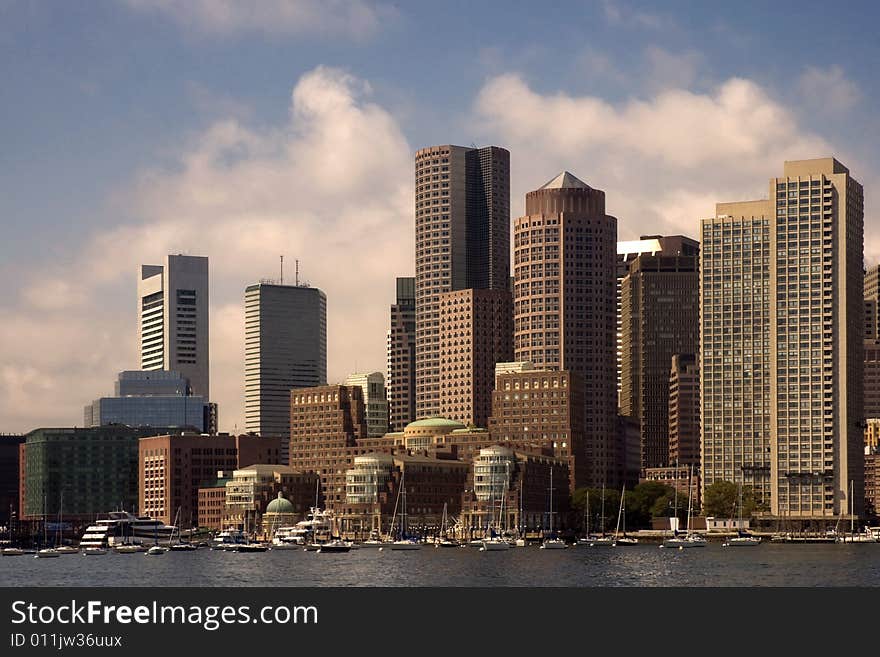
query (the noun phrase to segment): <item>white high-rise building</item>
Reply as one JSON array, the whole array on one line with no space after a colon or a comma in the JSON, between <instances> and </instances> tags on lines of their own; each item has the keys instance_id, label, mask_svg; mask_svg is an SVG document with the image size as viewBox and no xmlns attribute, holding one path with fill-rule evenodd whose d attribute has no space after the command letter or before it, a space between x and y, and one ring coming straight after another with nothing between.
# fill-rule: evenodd
<instances>
[{"instance_id":1,"label":"white high-rise building","mask_svg":"<svg viewBox=\"0 0 880 657\"><path fill-rule=\"evenodd\" d=\"M389 429L389 415L384 376L380 371L371 373L354 373L348 376L345 382L346 386L358 386L362 388L367 422L368 436L376 437L385 435Z\"/></svg>"},{"instance_id":2,"label":"white high-rise building","mask_svg":"<svg viewBox=\"0 0 880 657\"><path fill-rule=\"evenodd\" d=\"M208 258L200 256L167 255L164 265L141 265L138 283L138 339L142 370L170 370L178 372L189 380L192 394L209 399L209 328L208 317L209 291Z\"/></svg>"}]
</instances>

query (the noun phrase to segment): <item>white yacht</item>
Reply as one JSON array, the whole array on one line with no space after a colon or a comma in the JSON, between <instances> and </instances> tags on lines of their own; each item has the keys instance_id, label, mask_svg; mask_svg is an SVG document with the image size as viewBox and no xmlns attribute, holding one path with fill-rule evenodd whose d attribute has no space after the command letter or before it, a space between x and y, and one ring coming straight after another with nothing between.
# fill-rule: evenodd
<instances>
[{"instance_id":1,"label":"white yacht","mask_svg":"<svg viewBox=\"0 0 880 657\"><path fill-rule=\"evenodd\" d=\"M103 518L99 518L92 524L88 526L79 543L80 549L91 548L112 548L118 545L131 544L151 544L161 541L167 543L175 529L173 526L166 525L159 520L153 519L148 516L139 516L123 511L112 511Z\"/></svg>"}]
</instances>

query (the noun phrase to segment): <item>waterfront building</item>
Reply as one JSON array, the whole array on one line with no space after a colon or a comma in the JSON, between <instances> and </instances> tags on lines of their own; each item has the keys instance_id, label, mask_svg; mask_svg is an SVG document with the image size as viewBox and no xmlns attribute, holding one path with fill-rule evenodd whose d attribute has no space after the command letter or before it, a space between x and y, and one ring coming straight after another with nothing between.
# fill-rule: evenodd
<instances>
[{"instance_id":1,"label":"waterfront building","mask_svg":"<svg viewBox=\"0 0 880 657\"><path fill-rule=\"evenodd\" d=\"M362 389L365 408L365 413L367 429L367 436L374 437L384 436L389 431L388 408L384 375L380 371L371 373L357 373L349 375L344 384L348 386L358 386Z\"/></svg>"},{"instance_id":2,"label":"waterfront building","mask_svg":"<svg viewBox=\"0 0 880 657\"><path fill-rule=\"evenodd\" d=\"M697 243L687 238L679 238L687 242L692 255L640 254L630 262L628 271L620 283L621 295L621 363L620 414L639 419L642 450L642 468L669 465L669 376L670 360L675 353L698 353L699 335L699 285Z\"/></svg>"},{"instance_id":3,"label":"waterfront building","mask_svg":"<svg viewBox=\"0 0 880 657\"><path fill-rule=\"evenodd\" d=\"M21 448L21 461L22 481L20 518L32 519L57 516L61 504L64 519L74 523L94 521L96 515L115 510L137 511L139 499L138 480L138 440L155 434L180 432L181 428L133 427L113 425L93 428L40 428L27 433Z\"/></svg>"},{"instance_id":4,"label":"waterfront building","mask_svg":"<svg viewBox=\"0 0 880 657\"><path fill-rule=\"evenodd\" d=\"M880 418L867 418L865 421L864 436L864 446L874 451L880 450Z\"/></svg>"},{"instance_id":5,"label":"waterfront building","mask_svg":"<svg viewBox=\"0 0 880 657\"><path fill-rule=\"evenodd\" d=\"M210 400L209 379L209 325L208 321L209 293L208 258L196 256L167 255L163 265L141 265L137 288L138 292L138 339L142 370L165 370L178 372L190 382L191 394Z\"/></svg>"},{"instance_id":6,"label":"waterfront building","mask_svg":"<svg viewBox=\"0 0 880 657\"><path fill-rule=\"evenodd\" d=\"M234 470L230 479L226 482L225 503L223 522L224 528L234 527L244 531L270 533L274 523L279 517L264 518L263 513L267 508L273 514L295 514L297 522L305 517L310 507L314 507L317 488L318 476L314 473L299 472L288 466L275 464L261 464L257 463ZM272 507L272 503L279 498L284 499ZM293 523L288 519L287 527Z\"/></svg>"},{"instance_id":7,"label":"waterfront building","mask_svg":"<svg viewBox=\"0 0 880 657\"><path fill-rule=\"evenodd\" d=\"M676 464L682 466L693 466L698 471L700 467L700 414L699 365L697 356L693 354L674 354L672 358L671 372L669 376L668 414L669 464Z\"/></svg>"},{"instance_id":8,"label":"waterfront building","mask_svg":"<svg viewBox=\"0 0 880 657\"><path fill-rule=\"evenodd\" d=\"M485 428L468 427L457 421L439 417L421 419L409 424L404 431L387 435L396 451L405 450L412 453L433 454L442 454L468 462L481 448L491 444L492 438Z\"/></svg>"},{"instance_id":9,"label":"waterfront building","mask_svg":"<svg viewBox=\"0 0 880 657\"><path fill-rule=\"evenodd\" d=\"M218 470L216 479L207 480L199 485L198 492L198 505L197 516L198 527L218 532L224 529L223 520L226 504L226 483L231 480L231 472Z\"/></svg>"},{"instance_id":10,"label":"waterfront building","mask_svg":"<svg viewBox=\"0 0 880 657\"><path fill-rule=\"evenodd\" d=\"M416 419L440 414L440 294L447 292L469 289L508 289L509 283L510 254L509 151L498 147L470 148L448 145L422 148L415 153L416 315Z\"/></svg>"},{"instance_id":11,"label":"waterfront building","mask_svg":"<svg viewBox=\"0 0 880 657\"><path fill-rule=\"evenodd\" d=\"M864 346L864 416L869 418L874 417L880 417L880 340L865 340Z\"/></svg>"},{"instance_id":12,"label":"waterfront building","mask_svg":"<svg viewBox=\"0 0 880 657\"><path fill-rule=\"evenodd\" d=\"M614 462L617 452L615 428L617 413L615 339L615 270L617 219L605 213L605 193L593 188L565 171L538 189L527 193L525 215L514 221L514 358L518 361L529 361L546 370L563 370L580 377L583 386L582 435L571 475L578 485L618 485L612 479L620 469Z\"/></svg>"},{"instance_id":13,"label":"waterfront building","mask_svg":"<svg viewBox=\"0 0 880 657\"><path fill-rule=\"evenodd\" d=\"M866 340L880 340L880 264L869 267L865 272L863 287L863 292L865 303L865 336Z\"/></svg>"},{"instance_id":14,"label":"waterfront building","mask_svg":"<svg viewBox=\"0 0 880 657\"><path fill-rule=\"evenodd\" d=\"M290 465L298 471L318 473L321 480L321 506L333 509L344 503L346 491L345 472L351 467L354 457L372 451L390 451L391 441L387 436L370 438L367 434L367 426L362 387L358 386L330 385L311 388L295 389L291 391L291 418Z\"/></svg>"},{"instance_id":15,"label":"waterfront building","mask_svg":"<svg viewBox=\"0 0 880 657\"><path fill-rule=\"evenodd\" d=\"M327 345L326 296L320 289L299 284L285 285L281 282L265 280L259 283L247 286L245 292L245 423L246 431L265 436L277 436L288 442L290 435L290 389L327 384Z\"/></svg>"},{"instance_id":16,"label":"waterfront building","mask_svg":"<svg viewBox=\"0 0 880 657\"><path fill-rule=\"evenodd\" d=\"M864 474L865 482L864 486L865 494L865 516L876 521L880 502L877 495L880 495L880 451L876 446L872 447L866 446L864 454ZM880 425L880 420L875 421Z\"/></svg>"},{"instance_id":17,"label":"waterfront building","mask_svg":"<svg viewBox=\"0 0 880 657\"><path fill-rule=\"evenodd\" d=\"M440 335L439 376L440 415L463 423L468 426L485 427L491 413L496 363L509 362L512 356L512 312L510 291L506 289L468 289L439 294L439 331Z\"/></svg>"},{"instance_id":18,"label":"waterfront building","mask_svg":"<svg viewBox=\"0 0 880 657\"><path fill-rule=\"evenodd\" d=\"M203 482L215 479L218 471L232 471L242 466L242 456L246 459L245 464L261 461L261 457L276 459L280 457L280 439L248 435L238 436L223 434L214 436L186 433L153 436L142 438L137 446L136 465L140 513L160 520L168 524L173 524L177 515L179 524L189 526L198 520L199 490Z\"/></svg>"},{"instance_id":19,"label":"waterfront building","mask_svg":"<svg viewBox=\"0 0 880 657\"><path fill-rule=\"evenodd\" d=\"M27 438L23 435L17 434L15 435L0 435L0 526L10 527L13 517L17 518L19 509L20 479L20 447Z\"/></svg>"},{"instance_id":20,"label":"waterfront building","mask_svg":"<svg viewBox=\"0 0 880 657\"><path fill-rule=\"evenodd\" d=\"M678 490L680 508L686 508L689 490L693 497L694 516L698 514L702 504L700 472L696 467L692 469L690 465L675 465L671 466L646 469L638 483L650 481L660 482ZM664 524L664 528L669 525Z\"/></svg>"},{"instance_id":21,"label":"waterfront building","mask_svg":"<svg viewBox=\"0 0 880 657\"><path fill-rule=\"evenodd\" d=\"M582 378L576 373L563 370L536 370L499 374L496 378L496 387L493 393L492 415L489 420L489 431L492 441L506 447L555 456L566 462L568 471L568 490L572 493L578 488L591 485L592 481L588 451L583 447L584 431L585 387ZM558 484L562 487L566 482L559 479Z\"/></svg>"},{"instance_id":22,"label":"waterfront building","mask_svg":"<svg viewBox=\"0 0 880 657\"><path fill-rule=\"evenodd\" d=\"M162 370L145 371L124 371L119 373L115 386L115 396L98 398L84 407L84 426L88 428L114 424L133 426L176 427L192 427L201 432L211 433L211 409L207 399L198 395L192 395L189 381L178 373Z\"/></svg>"},{"instance_id":23,"label":"waterfront building","mask_svg":"<svg viewBox=\"0 0 880 657\"><path fill-rule=\"evenodd\" d=\"M396 303L390 307L390 326L387 336L386 354L387 366L387 387L390 427L391 431L402 431L405 426L416 419L415 359L416 343L415 277L405 277L396 279Z\"/></svg>"},{"instance_id":24,"label":"waterfront building","mask_svg":"<svg viewBox=\"0 0 880 657\"><path fill-rule=\"evenodd\" d=\"M530 533L543 531L549 528L551 471L553 484L553 530L564 530L569 496L567 484L569 477L567 461L550 455L513 449L500 445L492 445L480 450L471 462L461 504L461 525L467 539L479 538L485 535L490 527L498 533L518 534L522 531Z\"/></svg>"},{"instance_id":25,"label":"waterfront building","mask_svg":"<svg viewBox=\"0 0 880 657\"><path fill-rule=\"evenodd\" d=\"M863 241L863 188L835 158L785 162L783 176L769 180L770 200L717 205L715 218L702 220L701 279L702 310L701 331L702 457L703 487L722 479L754 486L759 502L769 502L773 514L791 521L832 521L854 508L857 515L862 512L864 483L863 438L860 422L863 417L863 340L864 310L862 257Z\"/></svg>"}]
</instances>

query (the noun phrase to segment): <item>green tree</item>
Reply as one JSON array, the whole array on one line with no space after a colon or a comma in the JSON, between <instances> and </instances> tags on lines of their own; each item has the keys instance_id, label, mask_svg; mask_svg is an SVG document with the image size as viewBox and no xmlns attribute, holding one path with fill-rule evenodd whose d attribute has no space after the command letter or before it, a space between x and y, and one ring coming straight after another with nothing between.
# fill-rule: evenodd
<instances>
[{"instance_id":1,"label":"green tree","mask_svg":"<svg viewBox=\"0 0 880 657\"><path fill-rule=\"evenodd\" d=\"M603 493L601 489L591 488L578 488L571 497L571 506L576 515L574 525L583 531L588 524L591 533L599 533L603 531L614 531L620 500L620 491L605 489L604 494L604 514L602 507ZM586 518L587 506L589 506L589 518ZM604 515L604 529L601 524Z\"/></svg>"},{"instance_id":2,"label":"green tree","mask_svg":"<svg viewBox=\"0 0 880 657\"><path fill-rule=\"evenodd\" d=\"M706 487L703 503L705 516L711 516L729 518L737 518L740 514L745 518L750 518L755 511L766 511L766 505L757 503L753 488L749 486L744 486L742 492L742 510L739 509L739 497L740 493L738 484L728 481L718 481Z\"/></svg>"}]
</instances>

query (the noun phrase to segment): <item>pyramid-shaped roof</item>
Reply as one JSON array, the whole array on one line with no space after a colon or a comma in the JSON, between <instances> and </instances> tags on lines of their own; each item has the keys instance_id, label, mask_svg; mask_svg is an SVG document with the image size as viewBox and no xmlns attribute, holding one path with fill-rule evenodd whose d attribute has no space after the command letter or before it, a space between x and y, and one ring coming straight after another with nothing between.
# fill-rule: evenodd
<instances>
[{"instance_id":1,"label":"pyramid-shaped roof","mask_svg":"<svg viewBox=\"0 0 880 657\"><path fill-rule=\"evenodd\" d=\"M569 172L568 171L564 171L538 189L553 189L570 188L591 189L588 185Z\"/></svg>"}]
</instances>

